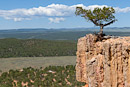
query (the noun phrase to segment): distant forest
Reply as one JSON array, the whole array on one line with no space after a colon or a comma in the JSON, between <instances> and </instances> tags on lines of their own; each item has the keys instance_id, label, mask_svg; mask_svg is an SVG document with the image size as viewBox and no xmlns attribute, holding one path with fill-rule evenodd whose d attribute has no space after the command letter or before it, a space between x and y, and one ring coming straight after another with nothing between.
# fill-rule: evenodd
<instances>
[{"instance_id":1,"label":"distant forest","mask_svg":"<svg viewBox=\"0 0 130 87\"><path fill-rule=\"evenodd\" d=\"M72 56L76 55L76 42L74 41L60 41L62 40L58 41L45 40L35 39L25 39L27 40L21 39L17 39L11 38L9 39L0 39L0 58L18 57L37 57L52 56Z\"/></svg>"},{"instance_id":2,"label":"distant forest","mask_svg":"<svg viewBox=\"0 0 130 87\"><path fill-rule=\"evenodd\" d=\"M6 38L10 38L25 39L36 39L51 40L78 40L78 38L85 36L87 34L91 33L95 33L99 32L99 28L93 29L88 29L84 28L86 29L82 28L84 29L80 28L76 28L78 29L20 29L16 30L18 29L14 30L0 30L0 37L1 39ZM125 28L117 29L119 28L115 28L111 29L104 29L104 33L107 35L120 36L130 36L130 28Z\"/></svg>"}]
</instances>

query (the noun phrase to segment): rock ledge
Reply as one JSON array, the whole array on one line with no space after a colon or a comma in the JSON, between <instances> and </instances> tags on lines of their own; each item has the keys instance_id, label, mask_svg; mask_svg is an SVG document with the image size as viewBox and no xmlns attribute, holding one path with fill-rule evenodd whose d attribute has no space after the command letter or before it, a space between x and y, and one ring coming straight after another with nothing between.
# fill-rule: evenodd
<instances>
[{"instance_id":1,"label":"rock ledge","mask_svg":"<svg viewBox=\"0 0 130 87\"><path fill-rule=\"evenodd\" d=\"M77 48L77 52L76 69L76 79L81 82L87 82L85 83L89 85L89 87L130 87L130 37L123 37L111 38L101 41L96 42L97 37L95 35L89 34L83 37L78 40Z\"/></svg>"}]
</instances>

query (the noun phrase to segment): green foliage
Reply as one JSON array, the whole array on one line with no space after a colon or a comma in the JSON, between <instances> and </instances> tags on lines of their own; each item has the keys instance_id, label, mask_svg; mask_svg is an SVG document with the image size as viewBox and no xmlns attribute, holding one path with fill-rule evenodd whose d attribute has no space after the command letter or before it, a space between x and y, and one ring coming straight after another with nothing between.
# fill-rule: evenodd
<instances>
[{"instance_id":1,"label":"green foliage","mask_svg":"<svg viewBox=\"0 0 130 87\"><path fill-rule=\"evenodd\" d=\"M97 8L99 7L95 8L94 9L93 11L89 9L90 10L86 10L81 7L77 7L76 10L75 14L77 15L81 15L81 17L83 17L89 21L93 22L96 26L104 25L104 26L106 25L102 23L107 22L115 21L116 20L114 15L112 15L116 12L115 11L113 7L109 7Z\"/></svg>"},{"instance_id":2,"label":"green foliage","mask_svg":"<svg viewBox=\"0 0 130 87\"><path fill-rule=\"evenodd\" d=\"M20 71L16 70L10 70L9 73L5 72L0 76L0 87L13 87L14 84L16 87L81 87L86 84L85 83L77 82L76 79L75 66L71 65L67 65L69 66L51 66L47 67L44 69L42 68L38 69L30 68L32 67L24 68L24 69ZM23 86L22 83L26 83L28 84Z\"/></svg>"},{"instance_id":3,"label":"green foliage","mask_svg":"<svg viewBox=\"0 0 130 87\"><path fill-rule=\"evenodd\" d=\"M76 51L76 43L71 41L54 41L46 40L30 39L25 40L21 39L0 39L0 56L1 58L16 57L36 57L51 56L71 56L75 55Z\"/></svg>"},{"instance_id":4,"label":"green foliage","mask_svg":"<svg viewBox=\"0 0 130 87\"><path fill-rule=\"evenodd\" d=\"M83 7L77 7L76 10L75 14L77 15L81 15L80 16L85 18L86 20L90 21L96 25L96 26L100 26L100 30L99 34L102 35L103 33L103 27L111 24L115 22L116 20L114 15L112 15L116 12L115 11L113 7L109 7L97 8L99 7L95 8L94 8L93 12L91 9L87 10L82 8Z\"/></svg>"}]
</instances>

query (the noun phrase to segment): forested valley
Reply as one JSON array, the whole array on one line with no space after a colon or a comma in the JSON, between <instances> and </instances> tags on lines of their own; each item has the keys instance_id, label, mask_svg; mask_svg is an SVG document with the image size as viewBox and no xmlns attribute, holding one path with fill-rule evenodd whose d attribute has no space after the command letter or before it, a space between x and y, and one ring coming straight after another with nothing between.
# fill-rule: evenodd
<instances>
[{"instance_id":1,"label":"forested valley","mask_svg":"<svg viewBox=\"0 0 130 87\"><path fill-rule=\"evenodd\" d=\"M76 55L76 41L71 41L61 40L63 41L59 40L60 41L52 40L48 40L32 39L20 39L9 38L5 39L0 39L0 58L18 57L38 57L53 56L72 56Z\"/></svg>"}]
</instances>

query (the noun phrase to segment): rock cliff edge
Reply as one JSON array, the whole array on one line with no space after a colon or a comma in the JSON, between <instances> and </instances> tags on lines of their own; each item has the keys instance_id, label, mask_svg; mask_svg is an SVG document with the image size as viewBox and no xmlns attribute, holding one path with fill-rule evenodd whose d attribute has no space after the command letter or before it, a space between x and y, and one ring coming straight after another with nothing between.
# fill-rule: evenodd
<instances>
[{"instance_id":1,"label":"rock cliff edge","mask_svg":"<svg viewBox=\"0 0 130 87\"><path fill-rule=\"evenodd\" d=\"M83 37L78 40L77 48L77 52L76 69L76 79L81 82L87 82L85 83L89 85L89 87L130 87L130 37L112 37L108 39L105 39L101 41L97 41L96 42L97 38L95 35L89 34Z\"/></svg>"}]
</instances>

